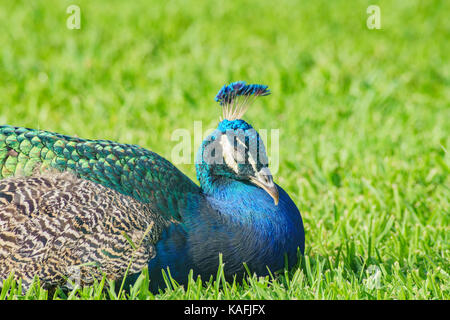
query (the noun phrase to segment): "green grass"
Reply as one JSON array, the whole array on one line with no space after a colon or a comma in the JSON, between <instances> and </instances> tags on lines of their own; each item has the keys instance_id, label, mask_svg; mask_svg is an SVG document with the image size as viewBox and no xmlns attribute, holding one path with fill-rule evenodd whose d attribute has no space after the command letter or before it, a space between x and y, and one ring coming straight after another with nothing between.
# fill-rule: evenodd
<instances>
[{"instance_id":1,"label":"green grass","mask_svg":"<svg viewBox=\"0 0 450 320\"><path fill-rule=\"evenodd\" d=\"M226 82L240 80L268 84L273 94L257 102L244 117L257 128L280 129L280 167L274 179L290 194L302 213L306 232L306 254L292 271L264 278L251 277L243 284L224 284L219 269L218 280L199 282L194 278L186 288L170 285L166 290L155 296L148 292L145 272L133 289L118 298L165 299L447 299L450 295L449 263L450 141L450 26L448 1L277 1L275 6L262 1L224 2L219 4L197 1L148 2L144 1L12 1L0 0L0 123L37 128L88 138L109 139L144 146L169 159L176 142L171 140L172 131L181 127L193 131L193 121L202 121L204 129L217 126L220 110L213 100L218 89ZM109 282L65 293L57 291L55 298L94 299L117 298ZM49 293L35 285L25 296L12 281L14 288L9 295L3 288L0 298L21 299L47 298ZM67 30L65 8L74 2L81 7L81 30ZM376 3L381 9L381 30L369 30L366 26L366 7ZM179 165L188 176L195 179L194 165Z\"/></svg>"}]
</instances>

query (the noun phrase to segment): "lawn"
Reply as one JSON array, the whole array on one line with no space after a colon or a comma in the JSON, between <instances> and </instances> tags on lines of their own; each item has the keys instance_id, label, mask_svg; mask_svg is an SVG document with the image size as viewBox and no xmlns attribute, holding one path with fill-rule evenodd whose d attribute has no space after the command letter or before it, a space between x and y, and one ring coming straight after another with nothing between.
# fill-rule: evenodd
<instances>
[{"instance_id":1,"label":"lawn","mask_svg":"<svg viewBox=\"0 0 450 320\"><path fill-rule=\"evenodd\" d=\"M450 209L450 36L450 1L295 1L279 0L275 3L252 0L237 2L169 1L14 1L0 0L0 123L41 129L93 139L106 139L141 145L169 159L177 142L172 139L173 130L184 128L192 132L192 145L198 145L194 139L194 121L201 121L203 130L216 127L222 112L213 98L223 84L238 80L269 85L272 94L257 101L244 116L256 129L279 129L278 168L274 178L291 196L301 211L306 232L306 249L296 268L264 278L250 277L243 283L224 283L219 269L217 279L192 279L188 287L180 287L167 280L168 287L155 296L147 291L148 277L145 270L131 291L116 293L120 283L99 282L95 286L50 294L36 285L24 295L15 286L9 295L5 286L0 298L19 299L55 298L62 299L450 299L449 227ZM76 3L81 11L81 29L68 29L66 8ZM373 3L380 7L381 29L368 29L366 8ZM195 169L193 163L176 165L194 180Z\"/></svg>"}]
</instances>

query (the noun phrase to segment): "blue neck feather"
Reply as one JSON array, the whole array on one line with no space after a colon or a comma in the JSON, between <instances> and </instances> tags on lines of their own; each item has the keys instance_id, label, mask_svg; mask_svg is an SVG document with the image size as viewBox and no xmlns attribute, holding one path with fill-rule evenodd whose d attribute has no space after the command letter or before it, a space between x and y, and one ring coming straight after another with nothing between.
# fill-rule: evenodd
<instances>
[{"instance_id":1,"label":"blue neck feather","mask_svg":"<svg viewBox=\"0 0 450 320\"><path fill-rule=\"evenodd\" d=\"M260 275L266 275L268 266L271 272L281 269L285 266L285 252L290 267L297 262L297 248L304 253L304 233L302 219L296 206L284 190L278 186L279 192L279 205L275 206L272 198L263 190L247 183L226 178L215 180L212 186L208 187L209 192L201 195L192 195L188 206L183 215L183 224L174 224L166 230L157 245L157 256L149 262L149 269L152 289L164 288L160 270L169 267L172 277L182 284L186 282L189 270L194 269L194 276L200 275L203 280L208 280L210 276L216 274L218 266L218 253L222 252L225 265L225 275L230 280L235 273L240 278L244 273L243 262L246 262L250 269Z\"/></svg>"}]
</instances>

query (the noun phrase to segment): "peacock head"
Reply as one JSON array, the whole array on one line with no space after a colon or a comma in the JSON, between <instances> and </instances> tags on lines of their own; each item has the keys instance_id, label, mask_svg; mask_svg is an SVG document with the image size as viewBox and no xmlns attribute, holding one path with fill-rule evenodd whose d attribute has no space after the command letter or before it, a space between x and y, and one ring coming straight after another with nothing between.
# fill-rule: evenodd
<instances>
[{"instance_id":1,"label":"peacock head","mask_svg":"<svg viewBox=\"0 0 450 320\"><path fill-rule=\"evenodd\" d=\"M268 167L268 159L263 141L257 131L249 124L241 118L252 102L259 96L265 96L270 94L267 86L256 84L246 84L243 80L222 86L215 99L222 106L223 115L217 129L204 140L199 150L196 163L197 175L203 189L213 188L216 182L230 179L252 184L265 190L274 200L275 205L277 205L279 196L277 187L274 183L271 173Z\"/></svg>"}]
</instances>

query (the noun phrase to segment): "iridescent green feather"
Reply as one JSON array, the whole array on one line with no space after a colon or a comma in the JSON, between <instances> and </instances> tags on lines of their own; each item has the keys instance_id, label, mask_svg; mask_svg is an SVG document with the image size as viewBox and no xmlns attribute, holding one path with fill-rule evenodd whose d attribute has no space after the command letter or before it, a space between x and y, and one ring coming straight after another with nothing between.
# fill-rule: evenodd
<instances>
[{"instance_id":1,"label":"iridescent green feather","mask_svg":"<svg viewBox=\"0 0 450 320\"><path fill-rule=\"evenodd\" d=\"M189 193L200 193L200 188L168 161L157 154L136 145L122 144L106 140L89 140L38 130L9 126L0 126L0 179L16 175L31 175L36 169L41 171L52 168L62 171L72 171L79 177L90 180L135 198L140 201L151 204L155 211L159 212L169 218L179 219L179 208L184 206Z\"/></svg>"}]
</instances>

